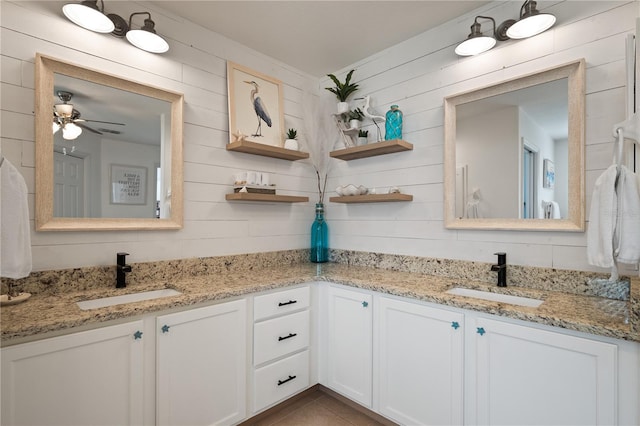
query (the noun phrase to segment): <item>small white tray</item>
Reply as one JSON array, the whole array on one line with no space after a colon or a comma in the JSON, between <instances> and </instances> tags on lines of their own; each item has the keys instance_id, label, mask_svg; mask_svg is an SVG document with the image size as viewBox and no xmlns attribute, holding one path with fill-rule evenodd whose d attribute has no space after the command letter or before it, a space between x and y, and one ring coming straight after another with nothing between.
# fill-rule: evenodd
<instances>
[{"instance_id":1,"label":"small white tray","mask_svg":"<svg viewBox=\"0 0 640 426\"><path fill-rule=\"evenodd\" d=\"M16 296L12 296L10 300L7 294L4 294L0 295L0 306L12 305L20 303L25 301L32 295L29 293L20 293Z\"/></svg>"}]
</instances>

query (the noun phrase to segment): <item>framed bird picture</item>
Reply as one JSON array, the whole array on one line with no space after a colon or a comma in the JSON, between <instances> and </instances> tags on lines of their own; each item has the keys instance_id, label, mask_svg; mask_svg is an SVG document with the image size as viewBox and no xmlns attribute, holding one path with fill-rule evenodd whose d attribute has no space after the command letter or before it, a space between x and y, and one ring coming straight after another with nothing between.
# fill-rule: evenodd
<instances>
[{"instance_id":1,"label":"framed bird picture","mask_svg":"<svg viewBox=\"0 0 640 426\"><path fill-rule=\"evenodd\" d=\"M281 81L274 78L235 63L227 61L228 100L229 108L229 131L231 143L243 140L279 147L283 146L284 136L283 90Z\"/></svg>"}]
</instances>

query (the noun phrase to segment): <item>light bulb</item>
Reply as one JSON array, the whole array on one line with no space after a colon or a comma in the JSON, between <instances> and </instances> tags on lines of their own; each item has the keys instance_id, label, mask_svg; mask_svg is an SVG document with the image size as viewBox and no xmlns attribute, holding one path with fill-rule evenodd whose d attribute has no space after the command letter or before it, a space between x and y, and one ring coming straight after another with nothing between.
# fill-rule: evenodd
<instances>
[{"instance_id":1,"label":"light bulb","mask_svg":"<svg viewBox=\"0 0 640 426\"><path fill-rule=\"evenodd\" d=\"M152 32L140 29L141 30L131 30L127 32L126 37L129 42L138 48L153 53L163 53L169 51L169 45L163 38Z\"/></svg>"},{"instance_id":2,"label":"light bulb","mask_svg":"<svg viewBox=\"0 0 640 426\"><path fill-rule=\"evenodd\" d=\"M71 140L75 139L80 136L81 132L82 134L82 130L80 127L73 123L67 123L62 130L63 134L63 138L66 140Z\"/></svg>"},{"instance_id":3,"label":"light bulb","mask_svg":"<svg viewBox=\"0 0 640 426\"><path fill-rule=\"evenodd\" d=\"M470 38L461 43L456 47L455 52L457 54L460 56L471 56L479 54L489 50L494 47L496 43L496 39L492 37L484 36L480 36L471 38Z\"/></svg>"},{"instance_id":4,"label":"light bulb","mask_svg":"<svg viewBox=\"0 0 640 426\"><path fill-rule=\"evenodd\" d=\"M112 21L105 15L96 8L83 4L65 4L62 9L65 16L75 24L91 31L102 33L111 33L115 27Z\"/></svg>"}]
</instances>

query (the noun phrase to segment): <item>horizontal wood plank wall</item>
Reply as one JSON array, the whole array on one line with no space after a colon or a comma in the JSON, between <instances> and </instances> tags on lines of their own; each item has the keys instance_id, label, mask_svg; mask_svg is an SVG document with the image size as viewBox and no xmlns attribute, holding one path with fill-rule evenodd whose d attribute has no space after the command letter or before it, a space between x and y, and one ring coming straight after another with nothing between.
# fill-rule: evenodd
<instances>
[{"instance_id":1,"label":"horizontal wood plank wall","mask_svg":"<svg viewBox=\"0 0 640 426\"><path fill-rule=\"evenodd\" d=\"M539 2L539 7L557 16L556 26L549 31L528 40L501 42L492 50L476 57L462 58L455 55L454 47L466 37L476 15L493 16L498 23L518 15L519 2L491 2L469 14L335 72L342 78L351 69L356 69L353 78L361 87L358 96L371 95L377 113L383 113L393 104L398 104L404 115L403 139L415 145L413 151L347 162L332 159L332 173L328 186L332 189L349 183L377 188L379 194L393 185L414 196L413 202L367 205L330 203L326 215L330 224L332 248L492 262L496 251L506 251L512 264L566 269L597 270L586 262L586 233L493 231L447 230L443 224L443 97L501 81L584 57L587 63L586 106L586 181L587 216L595 180L612 161L612 125L625 119L625 37L634 30L639 11L637 3L603 1L585 2ZM320 87L327 87L331 83L326 79L320 81ZM375 134L376 128L368 124L369 134Z\"/></svg>"},{"instance_id":2,"label":"horizontal wood plank wall","mask_svg":"<svg viewBox=\"0 0 640 426\"><path fill-rule=\"evenodd\" d=\"M303 248L307 246L316 197L313 170L308 163L295 162L226 151L228 128L226 60L234 61L283 81L285 127L302 128L301 100L304 91L316 91L317 79L219 35L176 17L160 9L151 10L158 32L169 40L170 52L159 55L144 52L132 46L125 40L84 30L67 20L61 12L62 2L1 2L1 25L2 153L24 176L29 189L30 216L33 222L34 200L34 59L36 52L185 94L184 157L185 224L181 231L109 232L32 232L34 270L38 270L114 264L116 251L131 252L131 261L136 262ZM225 200L225 194L232 192L233 175L243 169L271 173L271 182L277 185L279 194L309 197L310 202L297 204L265 203L230 203ZM138 10L150 10L147 4L128 2L107 3L108 12L126 16Z\"/></svg>"},{"instance_id":3,"label":"horizontal wood plank wall","mask_svg":"<svg viewBox=\"0 0 640 426\"><path fill-rule=\"evenodd\" d=\"M306 247L315 198L315 177L307 162L292 162L225 151L228 128L226 85L226 60L237 62L284 81L285 127L303 128L301 101L309 86L323 94L330 82L311 77L291 67L159 9L151 9L158 31L170 40L171 50L163 55L146 54L120 39L83 30L62 17L60 2L5 2L0 3L1 23L2 154L18 167L28 183L32 220L34 184L33 62L36 51L185 94L185 228L175 232L112 232L32 233L34 270L114 264L113 253L124 250L132 254L132 262L302 248ZM559 1L539 2L539 6L555 14L559 20L553 29L530 40L502 42L491 51L473 58L457 58L452 49L465 38L475 15L491 15L499 22L517 16L520 3L497 1L336 72L340 76L355 67L354 79L361 84L360 95L371 94L375 108L382 113L392 104L398 104L405 114L404 139L414 145L413 151L351 161L333 160L328 189L349 183L382 189L397 185L415 198L409 203L353 204L327 203L332 248L492 262L496 251L507 251L510 263L564 269L595 270L586 263L586 234L553 232L466 231L446 230L443 225L443 97L583 57L587 60L586 175L587 213L595 180L610 163L612 150L611 127L625 118L624 40L633 31L640 9L635 2L595 1L583 2ZM283 195L310 196L309 204L227 203L223 196L231 190L232 174L243 169L269 172ZM113 2L109 11L124 16L141 9L150 10L147 3Z\"/></svg>"}]
</instances>

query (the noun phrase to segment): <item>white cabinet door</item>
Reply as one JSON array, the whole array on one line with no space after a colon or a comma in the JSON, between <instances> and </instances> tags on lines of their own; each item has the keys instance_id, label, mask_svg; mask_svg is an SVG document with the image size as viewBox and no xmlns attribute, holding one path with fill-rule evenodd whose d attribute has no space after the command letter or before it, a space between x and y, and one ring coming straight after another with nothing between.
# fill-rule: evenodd
<instances>
[{"instance_id":1,"label":"white cabinet door","mask_svg":"<svg viewBox=\"0 0 640 426\"><path fill-rule=\"evenodd\" d=\"M379 412L400 424L417 425L461 425L463 418L463 378L464 350L463 314L402 301L382 297L376 302L379 318L379 380L377 385L379 398Z\"/></svg>"},{"instance_id":2,"label":"white cabinet door","mask_svg":"<svg viewBox=\"0 0 640 426\"><path fill-rule=\"evenodd\" d=\"M143 349L142 320L9 347L2 349L2 425L124 425L143 424Z\"/></svg>"},{"instance_id":3,"label":"white cabinet door","mask_svg":"<svg viewBox=\"0 0 640 426\"><path fill-rule=\"evenodd\" d=\"M484 318L469 318L467 324L470 340L473 377L468 377L472 396L470 417L471 423L487 425L588 425L609 425L616 424L617 403L616 399L617 353L616 345ZM474 413L478 417L473 421Z\"/></svg>"},{"instance_id":4,"label":"white cabinet door","mask_svg":"<svg viewBox=\"0 0 640 426\"><path fill-rule=\"evenodd\" d=\"M329 286L328 291L327 367L329 387L366 407L371 407L372 399L372 294Z\"/></svg>"},{"instance_id":5,"label":"white cabinet door","mask_svg":"<svg viewBox=\"0 0 640 426\"><path fill-rule=\"evenodd\" d=\"M247 363L246 346L246 302L245 299L158 317L156 323L158 328L157 347L157 420L159 425L212 425L237 423L245 418L246 410L246 368Z\"/></svg>"}]
</instances>

